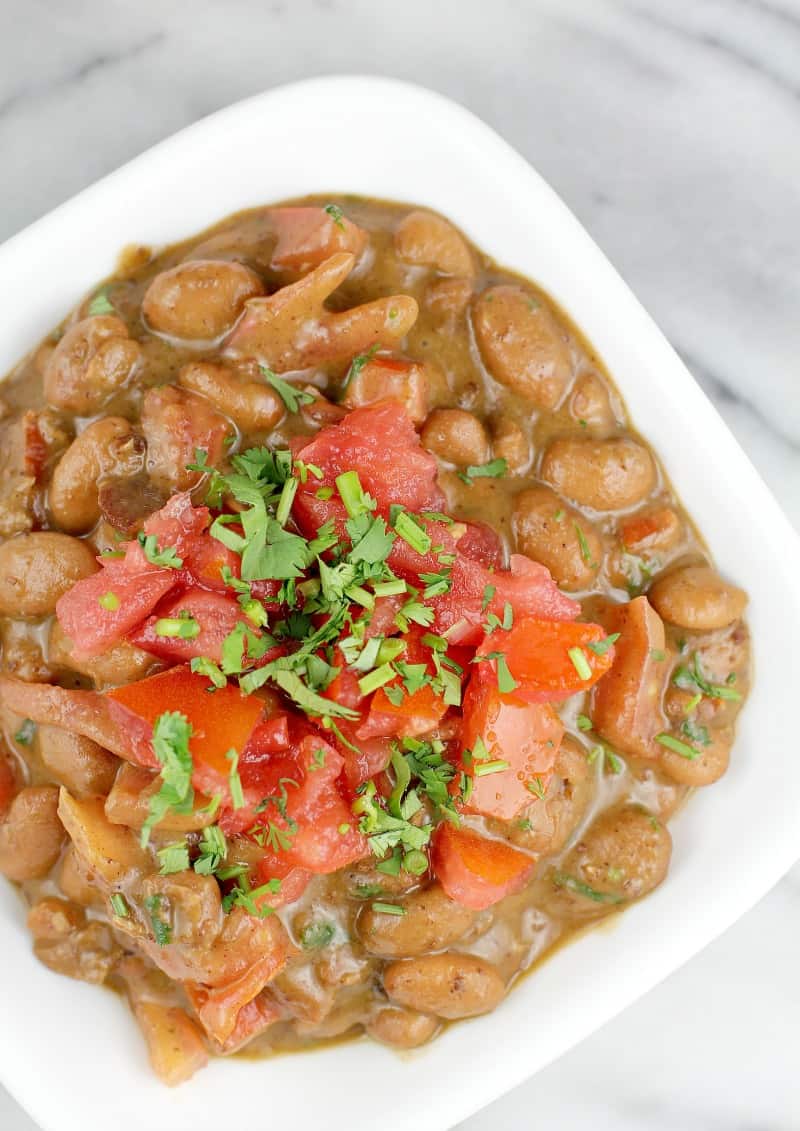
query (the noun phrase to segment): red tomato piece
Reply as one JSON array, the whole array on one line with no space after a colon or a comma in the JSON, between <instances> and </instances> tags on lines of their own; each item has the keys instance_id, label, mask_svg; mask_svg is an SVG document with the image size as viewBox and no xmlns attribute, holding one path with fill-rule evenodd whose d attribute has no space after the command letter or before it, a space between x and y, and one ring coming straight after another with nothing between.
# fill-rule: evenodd
<instances>
[{"instance_id":1,"label":"red tomato piece","mask_svg":"<svg viewBox=\"0 0 800 1131\"><path fill-rule=\"evenodd\" d=\"M233 597L194 588L185 591L162 602L153 614L129 637L134 644L164 659L177 662L189 660L197 656L205 656L218 663L221 659L223 642L239 622L252 630L253 626L243 613L241 607ZM196 621L200 628L199 634L192 638L158 635L156 627L160 620L174 618L187 613Z\"/></svg>"},{"instance_id":2,"label":"red tomato piece","mask_svg":"<svg viewBox=\"0 0 800 1131\"><path fill-rule=\"evenodd\" d=\"M501 695L491 672L479 671L472 676L465 695L463 707L462 748L473 753L472 760L465 760L464 769L472 778L472 789L466 808L470 811L509 820L513 818L546 788L564 732L560 719L549 704L524 702L515 695ZM475 759L474 752L480 738L487 750L484 759ZM506 765L492 772L482 772L482 767L489 767L497 761Z\"/></svg>"},{"instance_id":3,"label":"red tomato piece","mask_svg":"<svg viewBox=\"0 0 800 1131\"><path fill-rule=\"evenodd\" d=\"M165 711L177 711L185 715L194 729L189 744L194 766L192 781L197 789L210 795L220 792L227 796L231 764L225 756L230 749L242 752L263 712L264 702L256 696L244 696L231 683L210 693L208 679L191 671L187 664L111 690L105 694L120 725L128 726L134 739L134 748L141 764L153 768L159 765L152 748L152 732L156 719Z\"/></svg>"},{"instance_id":4,"label":"red tomato piece","mask_svg":"<svg viewBox=\"0 0 800 1131\"><path fill-rule=\"evenodd\" d=\"M515 617L530 616L561 621L573 621L580 611L580 605L560 592L546 567L522 555L511 555L509 570L491 571L475 560L459 555L452 571L452 585L450 591L430 602L436 610L435 631L457 644L478 644L484 637L482 626L490 612L502 619L506 603L510 604Z\"/></svg>"},{"instance_id":5,"label":"red tomato piece","mask_svg":"<svg viewBox=\"0 0 800 1131\"><path fill-rule=\"evenodd\" d=\"M433 869L448 896L462 905L475 910L482 910L498 902L506 896L522 889L530 877L535 863L532 858L504 842L483 837L465 828L456 828L444 821L434 834L432 859Z\"/></svg>"},{"instance_id":6,"label":"red tomato piece","mask_svg":"<svg viewBox=\"0 0 800 1131\"><path fill-rule=\"evenodd\" d=\"M183 562L184 568L199 585L218 591L230 591L222 579L222 570L227 567L235 578L240 577L241 557L206 532L196 536L185 550Z\"/></svg>"},{"instance_id":7,"label":"red tomato piece","mask_svg":"<svg viewBox=\"0 0 800 1131\"><path fill-rule=\"evenodd\" d=\"M343 757L302 719L290 720L292 748L287 754L239 763L247 803L242 810L224 810L219 820L225 833L244 832L264 848L263 874L274 875L269 869L279 860L283 866L292 866L320 874L332 873L366 854L368 848L365 838L357 831L357 823L341 791L338 780L344 767Z\"/></svg>"},{"instance_id":8,"label":"red tomato piece","mask_svg":"<svg viewBox=\"0 0 800 1131\"><path fill-rule=\"evenodd\" d=\"M448 709L442 697L434 692L430 685L425 685L411 695L404 696L397 705L393 704L383 688L378 689L372 698L368 719L357 731L359 739L377 736L395 736L410 737L426 733L435 728Z\"/></svg>"},{"instance_id":9,"label":"red tomato piece","mask_svg":"<svg viewBox=\"0 0 800 1131\"><path fill-rule=\"evenodd\" d=\"M477 655L487 655L496 652L505 655L509 671L519 685L513 696L532 703L558 702L577 692L588 690L611 668L615 656L612 644L599 656L588 646L606 639L606 632L602 627L592 623L543 620L527 617L515 621L510 630L496 629L488 635L477 650ZM576 648L586 665L587 677L582 677L569 653Z\"/></svg>"},{"instance_id":10,"label":"red tomato piece","mask_svg":"<svg viewBox=\"0 0 800 1131\"><path fill-rule=\"evenodd\" d=\"M277 242L271 261L271 268L276 269L306 270L318 266L336 252L349 252L358 257L369 239L367 233L339 212L330 213L323 207L275 207L269 210L268 214L277 235Z\"/></svg>"},{"instance_id":11,"label":"red tomato piece","mask_svg":"<svg viewBox=\"0 0 800 1131\"><path fill-rule=\"evenodd\" d=\"M399 403L387 400L351 411L340 423L323 429L297 453L304 462L315 465L323 471L320 481L309 475L307 482L299 486L294 505L295 518L306 536L313 536L323 522L333 519L341 531L347 514L337 492L328 500L320 500L316 494L320 487L335 487L336 477L346 471L357 470L363 489L377 501L379 513L386 515L392 503L402 504L412 512L443 509L444 497L437 484L437 467L435 459L421 447L418 436L407 414Z\"/></svg>"},{"instance_id":12,"label":"red tomato piece","mask_svg":"<svg viewBox=\"0 0 800 1131\"><path fill-rule=\"evenodd\" d=\"M195 540L208 527L210 520L210 512L206 506L195 507L188 492L180 492L173 495L165 505L146 520L142 528L146 535L155 535L160 550L174 547L180 557L185 557L195 544Z\"/></svg>"}]
</instances>

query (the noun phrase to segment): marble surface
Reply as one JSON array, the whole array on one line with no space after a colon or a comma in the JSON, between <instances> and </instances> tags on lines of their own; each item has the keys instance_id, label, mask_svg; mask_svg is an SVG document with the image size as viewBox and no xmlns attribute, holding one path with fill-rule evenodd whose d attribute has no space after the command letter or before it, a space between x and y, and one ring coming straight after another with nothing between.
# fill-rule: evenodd
<instances>
[{"instance_id":1,"label":"marble surface","mask_svg":"<svg viewBox=\"0 0 800 1131\"><path fill-rule=\"evenodd\" d=\"M800 526L800 224L800 0L460 0L456 2L365 0L180 0L28 1L23 5L0 0L0 238L10 235L87 184L174 130L243 96L297 77L344 71L374 72L412 79L451 95L481 115L524 153L564 197L659 322L718 407L796 525ZM728 933L619 1018L523 1086L461 1125L461 1131L557 1127L564 1131L792 1131L800 1128L800 1091L797 1086L800 983L800 866ZM0 1088L1 1131L35 1131L33 1124Z\"/></svg>"}]
</instances>

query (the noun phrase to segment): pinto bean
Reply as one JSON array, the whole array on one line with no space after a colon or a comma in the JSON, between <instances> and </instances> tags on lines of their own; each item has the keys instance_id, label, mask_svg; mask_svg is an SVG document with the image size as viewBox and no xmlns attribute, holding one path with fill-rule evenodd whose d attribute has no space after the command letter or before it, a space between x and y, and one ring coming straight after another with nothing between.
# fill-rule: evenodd
<instances>
[{"instance_id":1,"label":"pinto bean","mask_svg":"<svg viewBox=\"0 0 800 1131\"><path fill-rule=\"evenodd\" d=\"M55 347L44 368L44 394L47 401L57 408L81 415L97 412L113 393L128 381L139 363L141 354L139 345L129 338L126 324L116 316L100 315L83 319L69 328Z\"/></svg>"},{"instance_id":2,"label":"pinto bean","mask_svg":"<svg viewBox=\"0 0 800 1131\"><path fill-rule=\"evenodd\" d=\"M426 421L421 433L422 445L443 460L460 466L479 465L488 462L491 450L488 437L481 421L471 413L465 410L456 408L433 410Z\"/></svg>"},{"instance_id":3,"label":"pinto bean","mask_svg":"<svg viewBox=\"0 0 800 1131\"><path fill-rule=\"evenodd\" d=\"M472 297L473 291L473 283L471 278L445 277L437 279L429 285L425 292L424 303L438 328L451 330L462 317Z\"/></svg>"},{"instance_id":4,"label":"pinto bean","mask_svg":"<svg viewBox=\"0 0 800 1131\"><path fill-rule=\"evenodd\" d=\"M158 274L149 285L142 302L142 312L149 329L156 333L187 341L207 342L215 340L232 327L248 299L264 294L264 287L258 275L241 263L221 260L190 260Z\"/></svg>"},{"instance_id":5,"label":"pinto bean","mask_svg":"<svg viewBox=\"0 0 800 1131\"><path fill-rule=\"evenodd\" d=\"M693 748L697 753L697 757L691 758L665 747L661 753L660 766L672 780L690 787L698 787L711 784L723 776L728 767L734 736L733 727L707 728L684 718L681 728L675 736L683 743ZM684 729L689 721L689 728Z\"/></svg>"},{"instance_id":6,"label":"pinto bean","mask_svg":"<svg viewBox=\"0 0 800 1131\"><path fill-rule=\"evenodd\" d=\"M90 546L75 538L57 532L36 532L17 536L0 545L0 616L41 618L53 614L57 601L75 582L92 574L99 568Z\"/></svg>"},{"instance_id":7,"label":"pinto bean","mask_svg":"<svg viewBox=\"0 0 800 1131\"><path fill-rule=\"evenodd\" d=\"M77 660L72 654L72 641L65 634L58 620L53 620L50 630L48 652L49 663L89 676L98 688L117 686L140 679L161 666L160 661L149 653L124 640L115 645L102 654L88 659Z\"/></svg>"},{"instance_id":8,"label":"pinto bean","mask_svg":"<svg viewBox=\"0 0 800 1131\"><path fill-rule=\"evenodd\" d=\"M580 505L603 511L627 509L639 503L650 494L656 483L656 468L649 450L628 436L605 440L563 437L552 442L544 453L540 474L545 482Z\"/></svg>"},{"instance_id":9,"label":"pinto bean","mask_svg":"<svg viewBox=\"0 0 800 1131\"><path fill-rule=\"evenodd\" d=\"M483 361L492 377L540 409L553 409L561 398L572 373L572 364L566 334L549 308L520 287L513 285L500 285L488 289L479 296L473 311L473 320L476 337Z\"/></svg>"},{"instance_id":10,"label":"pinto bean","mask_svg":"<svg viewBox=\"0 0 800 1131\"><path fill-rule=\"evenodd\" d=\"M219 886L214 876L197 875L192 869L168 875L149 875L142 881L141 890L145 902L157 897L161 902L161 913L172 926L172 941L190 946L211 946L221 931L223 918Z\"/></svg>"},{"instance_id":11,"label":"pinto bean","mask_svg":"<svg viewBox=\"0 0 800 1131\"><path fill-rule=\"evenodd\" d=\"M448 952L443 954L427 955L393 962L385 969L383 977L384 989L393 1002L422 1013L453 1020L488 1013L497 1006L505 994L505 985L496 967L484 959L471 955Z\"/></svg>"},{"instance_id":12,"label":"pinto bean","mask_svg":"<svg viewBox=\"0 0 800 1131\"><path fill-rule=\"evenodd\" d=\"M41 637L37 626L33 627L28 622L20 620L5 619L0 622L0 651L2 655L1 671L24 681L34 683L45 682L51 679L54 673L52 668L45 658L42 648Z\"/></svg>"},{"instance_id":13,"label":"pinto bean","mask_svg":"<svg viewBox=\"0 0 800 1131\"><path fill-rule=\"evenodd\" d=\"M437 882L408 896L403 900L404 916L395 916L376 911L368 904L359 913L356 927L359 938L369 952L383 956L397 958L422 954L429 951L443 949L461 939L475 922L475 913L450 899Z\"/></svg>"},{"instance_id":14,"label":"pinto bean","mask_svg":"<svg viewBox=\"0 0 800 1131\"><path fill-rule=\"evenodd\" d=\"M548 567L558 585L569 591L585 590L591 586L600 568L603 558L603 542L592 522L561 499L555 492L545 485L537 485L521 492L514 498L513 527L518 551Z\"/></svg>"},{"instance_id":15,"label":"pinto bean","mask_svg":"<svg viewBox=\"0 0 800 1131\"><path fill-rule=\"evenodd\" d=\"M28 926L34 938L34 952L39 960L54 972L94 984L103 984L122 951L115 943L110 928L101 922L86 923L85 913L79 905L55 898L45 898L33 907L28 916Z\"/></svg>"},{"instance_id":16,"label":"pinto bean","mask_svg":"<svg viewBox=\"0 0 800 1131\"><path fill-rule=\"evenodd\" d=\"M612 405L607 384L595 373L585 373L576 378L569 400L569 411L573 419L594 436L607 436L615 430L619 423Z\"/></svg>"},{"instance_id":17,"label":"pinto bean","mask_svg":"<svg viewBox=\"0 0 800 1131\"><path fill-rule=\"evenodd\" d=\"M178 374L178 381L181 386L205 397L213 404L228 415L242 431L270 431L286 413L283 403L276 393L263 381L243 380L227 366L210 362L193 362L183 367Z\"/></svg>"},{"instance_id":18,"label":"pinto bean","mask_svg":"<svg viewBox=\"0 0 800 1131\"><path fill-rule=\"evenodd\" d=\"M66 835L57 813L59 790L53 786L30 786L22 789L13 800L4 821L0 826L0 871L9 879L20 882L44 876L57 860Z\"/></svg>"},{"instance_id":19,"label":"pinto bean","mask_svg":"<svg viewBox=\"0 0 800 1131\"><path fill-rule=\"evenodd\" d=\"M234 433L230 421L213 408L208 400L191 392L170 386L149 389L142 400L141 426L147 442L147 471L157 488L168 494L189 489L199 481L202 473L187 470L187 465L194 463L196 449L207 451L209 467L219 463L225 450L225 440Z\"/></svg>"},{"instance_id":20,"label":"pinto bean","mask_svg":"<svg viewBox=\"0 0 800 1131\"><path fill-rule=\"evenodd\" d=\"M387 1006L378 1010L365 1024L365 1030L370 1037L383 1043L399 1049L409 1049L418 1047L428 1042L436 1033L439 1028L439 1022L435 1017L412 1010Z\"/></svg>"},{"instance_id":21,"label":"pinto bean","mask_svg":"<svg viewBox=\"0 0 800 1131\"><path fill-rule=\"evenodd\" d=\"M654 583L648 594L652 603L663 619L676 626L694 631L706 631L726 627L741 617L747 603L747 596L744 591L722 579L713 567L696 565L682 567L671 571Z\"/></svg>"},{"instance_id":22,"label":"pinto bean","mask_svg":"<svg viewBox=\"0 0 800 1131\"><path fill-rule=\"evenodd\" d=\"M107 794L113 784L118 765L118 759L90 739L55 726L40 725L37 732L39 756L44 767L53 778L77 797L82 797Z\"/></svg>"},{"instance_id":23,"label":"pinto bean","mask_svg":"<svg viewBox=\"0 0 800 1131\"><path fill-rule=\"evenodd\" d=\"M101 480L114 476L132 476L142 471L144 463L145 443L125 418L110 416L91 423L71 444L55 467L50 485L48 501L51 514L56 524L69 533L82 533L91 528L100 516L98 485Z\"/></svg>"},{"instance_id":24,"label":"pinto bean","mask_svg":"<svg viewBox=\"0 0 800 1131\"><path fill-rule=\"evenodd\" d=\"M468 245L455 226L440 216L424 210L415 210L404 217L395 231L394 240L395 251L399 258L418 266L429 266L446 275L471 277L475 270Z\"/></svg>"},{"instance_id":25,"label":"pinto bean","mask_svg":"<svg viewBox=\"0 0 800 1131\"><path fill-rule=\"evenodd\" d=\"M553 889L552 906L565 916L576 918L590 918L607 912L646 895L661 883L667 874L671 856L672 840L667 828L645 809L637 806L625 805L603 812L568 854L561 868L551 874Z\"/></svg>"},{"instance_id":26,"label":"pinto bean","mask_svg":"<svg viewBox=\"0 0 800 1131\"><path fill-rule=\"evenodd\" d=\"M522 819L505 824L506 835L512 843L538 854L556 854L566 844L585 814L594 791L594 784L584 747L572 737L564 736L544 798L534 800L520 815Z\"/></svg>"},{"instance_id":27,"label":"pinto bean","mask_svg":"<svg viewBox=\"0 0 800 1131\"><path fill-rule=\"evenodd\" d=\"M525 431L518 421L508 414L501 414L492 421L492 447L495 457L505 459L509 474L521 474L527 470L530 465L532 456L530 441Z\"/></svg>"}]
</instances>

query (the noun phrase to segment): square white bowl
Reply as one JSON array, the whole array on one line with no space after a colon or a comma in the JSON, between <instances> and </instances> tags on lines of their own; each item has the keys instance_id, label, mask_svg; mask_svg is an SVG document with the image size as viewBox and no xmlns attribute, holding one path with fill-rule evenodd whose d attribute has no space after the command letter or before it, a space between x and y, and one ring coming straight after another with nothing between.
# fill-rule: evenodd
<instances>
[{"instance_id":1,"label":"square white bowl","mask_svg":"<svg viewBox=\"0 0 800 1131\"><path fill-rule=\"evenodd\" d=\"M748 590L757 679L743 715L729 773L713 789L697 794L672 824L675 848L671 873L661 888L606 929L594 931L555 953L490 1016L454 1026L430 1046L406 1057L365 1041L269 1060L217 1060L188 1084L171 1092L152 1077L142 1041L124 1003L111 994L53 975L33 958L21 902L9 885L0 884L0 1078L46 1131L164 1131L217 1131L230 1123L259 1129L270 1125L392 1131L442 1131L512 1087L592 1032L716 937L757 901L800 856L800 762L787 718L799 683L800 597L796 579L800 542L760 478L662 334L572 214L530 166L489 128L463 109L430 91L371 76L314 79L274 90L235 105L181 132L88 189L0 247L0 373L10 368L96 281L112 271L125 244L163 245L191 235L232 211L309 192L346 191L425 204L451 217L485 252L543 285L588 336L622 391L635 425L654 446L723 569Z\"/></svg>"}]
</instances>

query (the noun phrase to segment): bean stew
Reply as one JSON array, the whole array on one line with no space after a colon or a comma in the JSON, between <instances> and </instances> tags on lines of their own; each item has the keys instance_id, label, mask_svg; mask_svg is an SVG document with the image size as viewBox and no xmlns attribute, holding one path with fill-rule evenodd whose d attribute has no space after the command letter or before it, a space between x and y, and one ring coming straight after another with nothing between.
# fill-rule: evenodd
<instances>
[{"instance_id":1,"label":"bean stew","mask_svg":"<svg viewBox=\"0 0 800 1131\"><path fill-rule=\"evenodd\" d=\"M449 1022L489 1012L556 943L651 892L667 875L672 845L667 823L692 788L711 784L725 772L750 675L744 592L719 574L647 442L632 429L619 394L590 346L538 286L495 265L442 216L410 206L346 196L254 208L159 253L140 247L10 374L0 391L0 872L22 888L35 953L50 970L125 993L157 1073L169 1085L186 1080L213 1055L281 1052L360 1033L401 1050L425 1044Z\"/></svg>"}]
</instances>

